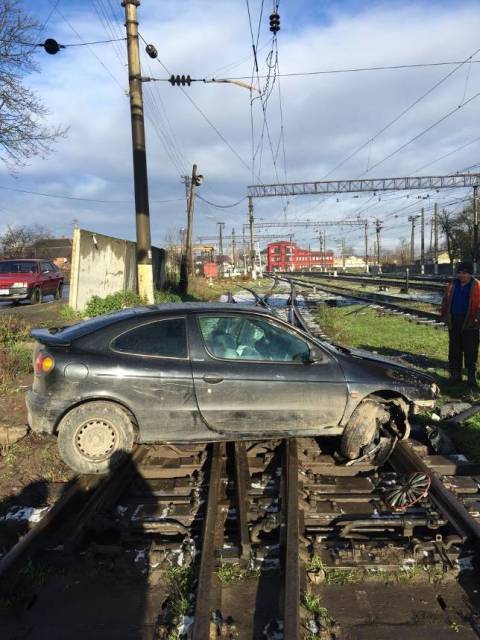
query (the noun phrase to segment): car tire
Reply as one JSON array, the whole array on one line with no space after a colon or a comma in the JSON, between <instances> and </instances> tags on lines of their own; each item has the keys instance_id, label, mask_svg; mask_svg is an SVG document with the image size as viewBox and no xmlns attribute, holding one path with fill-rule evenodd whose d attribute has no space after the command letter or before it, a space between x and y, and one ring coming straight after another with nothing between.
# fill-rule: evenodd
<instances>
[{"instance_id":1,"label":"car tire","mask_svg":"<svg viewBox=\"0 0 480 640\"><path fill-rule=\"evenodd\" d=\"M56 291L54 295L56 300L61 300L63 296L63 283L59 283L59 284Z\"/></svg>"},{"instance_id":2,"label":"car tire","mask_svg":"<svg viewBox=\"0 0 480 640\"><path fill-rule=\"evenodd\" d=\"M69 411L61 420L58 429L58 448L60 456L65 463L76 472L82 474L104 474L117 466L127 458L133 447L135 440L135 428L130 415L124 408L114 402L104 401L91 401L78 406Z\"/></svg>"},{"instance_id":3,"label":"car tire","mask_svg":"<svg viewBox=\"0 0 480 640\"><path fill-rule=\"evenodd\" d=\"M388 420L389 414L383 403L378 399L367 398L356 407L346 426L341 439L340 451L343 457L349 460L354 460L363 456L371 448L379 437L379 427Z\"/></svg>"},{"instance_id":4,"label":"car tire","mask_svg":"<svg viewBox=\"0 0 480 640\"><path fill-rule=\"evenodd\" d=\"M32 305L41 303L43 299L43 295L42 291L40 287L35 287L30 295L30 302Z\"/></svg>"}]
</instances>

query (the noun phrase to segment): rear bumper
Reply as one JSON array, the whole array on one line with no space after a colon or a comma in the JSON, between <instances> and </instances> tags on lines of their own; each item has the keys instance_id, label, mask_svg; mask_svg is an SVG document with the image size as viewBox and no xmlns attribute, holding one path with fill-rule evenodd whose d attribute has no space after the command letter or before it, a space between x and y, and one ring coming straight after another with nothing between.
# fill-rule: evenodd
<instances>
[{"instance_id":1,"label":"rear bumper","mask_svg":"<svg viewBox=\"0 0 480 640\"><path fill-rule=\"evenodd\" d=\"M53 434L55 431L55 427L62 413L62 408L52 401L51 397L35 393L30 386L26 394L25 399L27 409L28 423L32 431L39 433L44 433Z\"/></svg>"}]
</instances>

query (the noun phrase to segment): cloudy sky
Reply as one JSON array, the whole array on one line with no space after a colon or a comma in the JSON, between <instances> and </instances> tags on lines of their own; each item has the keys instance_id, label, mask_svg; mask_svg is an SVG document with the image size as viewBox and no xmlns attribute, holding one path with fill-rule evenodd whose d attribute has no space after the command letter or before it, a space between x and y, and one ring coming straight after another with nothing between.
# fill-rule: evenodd
<instances>
[{"instance_id":1,"label":"cloudy sky","mask_svg":"<svg viewBox=\"0 0 480 640\"><path fill-rule=\"evenodd\" d=\"M218 221L226 222L225 233L240 233L247 220L246 187L251 184L370 177L447 174L463 170L478 171L479 149L480 65L467 59L480 60L478 37L480 24L478 2L457 0L432 1L282 0L279 4L281 27L275 46L267 23L273 2L257 0L142 0L138 13L141 36L158 49L158 60L151 60L142 52L142 74L161 80L144 84L152 241L159 246L185 226L185 190L180 176L191 173L193 162L205 178L198 195L216 205L240 204L222 209L197 199L194 237L216 235ZM67 48L53 57L38 48L38 73L25 79L48 107L50 123L68 127L68 134L47 158L36 158L12 175L4 165L0 166L0 226L38 222L51 228L56 235L70 235L75 220L84 228L131 239L135 237L130 123L125 41ZM435 200L442 207L459 208L468 194L464 189L437 193L404 192L323 197L264 198L254 201L257 221L334 220L368 218L373 239L373 219L384 220L383 246L393 246L402 238L409 238L408 216L425 209L428 222ZM37 40L53 37L65 45L124 38L123 11L119 0L25 0L24 5L44 27ZM243 78L262 92L229 84L195 83L183 90L164 81L171 74L189 74L193 78ZM362 253L364 230L338 227L327 229L327 247L335 249L343 236ZM384 70L304 75L312 72L431 63L454 62L458 64ZM264 233L294 234L299 243L317 248L316 229L264 230ZM252 35L258 51L259 78L253 77ZM25 190L54 196L28 194Z\"/></svg>"}]
</instances>

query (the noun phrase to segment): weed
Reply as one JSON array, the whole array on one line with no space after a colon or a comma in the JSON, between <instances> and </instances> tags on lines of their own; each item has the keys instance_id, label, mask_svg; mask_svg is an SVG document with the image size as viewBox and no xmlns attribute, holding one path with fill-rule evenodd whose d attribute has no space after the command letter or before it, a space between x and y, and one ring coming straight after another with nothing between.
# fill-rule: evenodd
<instances>
[{"instance_id":1,"label":"weed","mask_svg":"<svg viewBox=\"0 0 480 640\"><path fill-rule=\"evenodd\" d=\"M260 576L260 569L248 568L244 569L237 563L232 564L230 563L222 563L216 572L217 575L221 582L226 584L237 583L250 578L256 578Z\"/></svg>"},{"instance_id":2,"label":"weed","mask_svg":"<svg viewBox=\"0 0 480 640\"><path fill-rule=\"evenodd\" d=\"M456 633L459 633L460 631L460 626L457 622L453 621L449 624L450 629Z\"/></svg>"},{"instance_id":3,"label":"weed","mask_svg":"<svg viewBox=\"0 0 480 640\"><path fill-rule=\"evenodd\" d=\"M321 600L319 596L315 596L308 594L304 594L302 600L302 604L304 608L308 610L312 614L318 616L324 626L331 626L334 624L334 620L331 616L328 611L325 607L321 606Z\"/></svg>"},{"instance_id":4,"label":"weed","mask_svg":"<svg viewBox=\"0 0 480 640\"><path fill-rule=\"evenodd\" d=\"M0 320L0 345L5 346L10 346L29 339L30 331L30 326L23 318L13 315L8 315Z\"/></svg>"},{"instance_id":5,"label":"weed","mask_svg":"<svg viewBox=\"0 0 480 640\"><path fill-rule=\"evenodd\" d=\"M32 350L18 343L13 343L0 349L0 389L6 392L13 383L18 375L24 374L32 370Z\"/></svg>"},{"instance_id":6,"label":"weed","mask_svg":"<svg viewBox=\"0 0 480 640\"><path fill-rule=\"evenodd\" d=\"M328 567L324 565L320 557L316 555L313 555L306 566L307 571L323 571L325 575L325 584L337 584L341 585L357 583L362 580L362 572L357 569L340 569Z\"/></svg>"},{"instance_id":7,"label":"weed","mask_svg":"<svg viewBox=\"0 0 480 640\"><path fill-rule=\"evenodd\" d=\"M318 555L314 554L309 560L307 563L306 567L307 571L316 571L325 570L325 568L321 559Z\"/></svg>"},{"instance_id":8,"label":"weed","mask_svg":"<svg viewBox=\"0 0 480 640\"><path fill-rule=\"evenodd\" d=\"M156 290L154 293L155 304L168 303L177 303L183 301L180 295L171 291L166 291Z\"/></svg>"},{"instance_id":9,"label":"weed","mask_svg":"<svg viewBox=\"0 0 480 640\"><path fill-rule=\"evenodd\" d=\"M67 305L64 305L60 310L59 314L61 318L67 322L78 322L85 318L85 313L81 311L78 311Z\"/></svg>"},{"instance_id":10,"label":"weed","mask_svg":"<svg viewBox=\"0 0 480 640\"><path fill-rule=\"evenodd\" d=\"M171 566L167 572L167 580L172 590L172 594L169 600L169 606L168 617L172 619L174 618L179 619L183 617L187 612L190 605L190 596L196 576L192 566L186 566L182 567L176 566Z\"/></svg>"}]
</instances>

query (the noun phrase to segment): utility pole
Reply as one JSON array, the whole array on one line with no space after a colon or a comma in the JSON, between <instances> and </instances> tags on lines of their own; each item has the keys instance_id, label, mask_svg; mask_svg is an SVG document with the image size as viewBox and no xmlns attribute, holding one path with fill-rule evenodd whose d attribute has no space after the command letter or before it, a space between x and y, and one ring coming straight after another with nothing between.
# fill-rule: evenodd
<instances>
[{"instance_id":1,"label":"utility pole","mask_svg":"<svg viewBox=\"0 0 480 640\"><path fill-rule=\"evenodd\" d=\"M326 230L324 230L323 233L323 249L324 261L325 271L327 271L328 266L327 257L326 250L327 252L326 237Z\"/></svg>"},{"instance_id":2,"label":"utility pole","mask_svg":"<svg viewBox=\"0 0 480 640\"><path fill-rule=\"evenodd\" d=\"M233 270L235 273L236 265L236 243L235 228L232 228L231 236L232 250L232 258Z\"/></svg>"},{"instance_id":3,"label":"utility pole","mask_svg":"<svg viewBox=\"0 0 480 640\"><path fill-rule=\"evenodd\" d=\"M425 222L424 209L422 206L421 211L421 255L420 259L421 263L421 274L424 274L425 268Z\"/></svg>"},{"instance_id":4,"label":"utility pole","mask_svg":"<svg viewBox=\"0 0 480 640\"><path fill-rule=\"evenodd\" d=\"M195 188L200 185L203 179L203 175L197 175L197 165L194 163L192 170L192 174L190 182L190 187L188 200L187 217L187 245L186 249L187 257L187 271L190 277L194 275L194 269L193 252L192 241L193 219L195 196Z\"/></svg>"},{"instance_id":5,"label":"utility pole","mask_svg":"<svg viewBox=\"0 0 480 640\"><path fill-rule=\"evenodd\" d=\"M380 247L380 232L383 227L382 225L382 221L381 221L377 219L375 225L376 232L377 264L379 268L379 270L381 269L380 254L381 254Z\"/></svg>"},{"instance_id":6,"label":"utility pole","mask_svg":"<svg viewBox=\"0 0 480 640\"><path fill-rule=\"evenodd\" d=\"M368 256L368 221L366 221L364 226L364 230L365 250L365 269L366 273L369 273Z\"/></svg>"},{"instance_id":7,"label":"utility pole","mask_svg":"<svg viewBox=\"0 0 480 640\"><path fill-rule=\"evenodd\" d=\"M342 267L343 271L345 271L346 263L346 243L345 238L342 238Z\"/></svg>"},{"instance_id":8,"label":"utility pole","mask_svg":"<svg viewBox=\"0 0 480 640\"><path fill-rule=\"evenodd\" d=\"M438 224L438 205L436 202L434 205L434 274L437 275L438 273L438 248L439 250L438 243L439 238L438 229L439 225Z\"/></svg>"},{"instance_id":9,"label":"utility pole","mask_svg":"<svg viewBox=\"0 0 480 640\"><path fill-rule=\"evenodd\" d=\"M478 187L474 185L473 190L473 268L474 274L477 274L478 258L478 218L477 195L477 191Z\"/></svg>"},{"instance_id":10,"label":"utility pole","mask_svg":"<svg viewBox=\"0 0 480 640\"><path fill-rule=\"evenodd\" d=\"M323 235L321 231L319 233L319 240L320 260L320 265L322 272L323 270L324 261L323 246Z\"/></svg>"},{"instance_id":11,"label":"utility pole","mask_svg":"<svg viewBox=\"0 0 480 640\"><path fill-rule=\"evenodd\" d=\"M138 290L140 296L150 304L154 303L154 293L151 244L147 167L145 137L141 72L140 63L137 12L140 0L122 0L122 5L125 9L129 79L129 89L132 135L134 184L136 221L136 247Z\"/></svg>"},{"instance_id":12,"label":"utility pole","mask_svg":"<svg viewBox=\"0 0 480 640\"><path fill-rule=\"evenodd\" d=\"M225 223L221 222L217 222L217 224L219 228L219 254L221 262L220 267L220 271L223 272L223 228L225 227Z\"/></svg>"},{"instance_id":13,"label":"utility pole","mask_svg":"<svg viewBox=\"0 0 480 640\"><path fill-rule=\"evenodd\" d=\"M413 265L415 261L415 251L414 247L415 235L415 228L416 220L420 217L417 215L413 215L415 216L410 216L408 217L408 221L412 223L411 230L411 238L410 255L410 259L411 265Z\"/></svg>"},{"instance_id":14,"label":"utility pole","mask_svg":"<svg viewBox=\"0 0 480 640\"><path fill-rule=\"evenodd\" d=\"M254 237L254 218L253 197L249 195L248 200L249 223L250 231L250 262L252 274L252 278L255 278L255 260Z\"/></svg>"}]
</instances>

